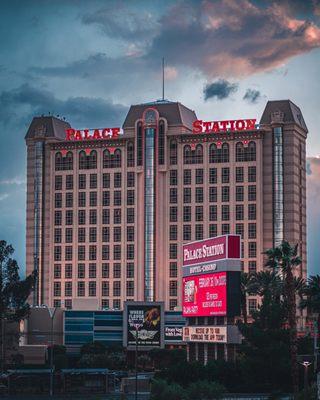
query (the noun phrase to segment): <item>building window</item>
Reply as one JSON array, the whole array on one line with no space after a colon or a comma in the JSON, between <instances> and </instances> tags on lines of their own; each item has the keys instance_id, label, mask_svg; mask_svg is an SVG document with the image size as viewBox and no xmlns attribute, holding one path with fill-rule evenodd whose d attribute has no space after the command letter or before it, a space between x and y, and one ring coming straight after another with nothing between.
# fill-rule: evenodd
<instances>
[{"instance_id":1,"label":"building window","mask_svg":"<svg viewBox=\"0 0 320 400\"><path fill-rule=\"evenodd\" d=\"M254 185L249 185L248 188L248 201L256 201L256 186Z\"/></svg>"},{"instance_id":2,"label":"building window","mask_svg":"<svg viewBox=\"0 0 320 400\"><path fill-rule=\"evenodd\" d=\"M61 306L61 300L59 299L54 299L54 300L53 304L55 308L60 308Z\"/></svg>"},{"instance_id":3,"label":"building window","mask_svg":"<svg viewBox=\"0 0 320 400\"><path fill-rule=\"evenodd\" d=\"M191 171L190 169L186 169L185 171L184 169L184 185L190 185L192 181Z\"/></svg>"},{"instance_id":4,"label":"building window","mask_svg":"<svg viewBox=\"0 0 320 400\"><path fill-rule=\"evenodd\" d=\"M82 278L81 279L85 278L85 264L81 263L82 264L78 264L78 278Z\"/></svg>"},{"instance_id":5,"label":"building window","mask_svg":"<svg viewBox=\"0 0 320 400\"><path fill-rule=\"evenodd\" d=\"M105 206L109 206L110 204L110 191L103 191L102 194L102 205Z\"/></svg>"},{"instance_id":6,"label":"building window","mask_svg":"<svg viewBox=\"0 0 320 400\"><path fill-rule=\"evenodd\" d=\"M109 299L102 299L101 302L101 308L104 309L109 309Z\"/></svg>"},{"instance_id":7,"label":"building window","mask_svg":"<svg viewBox=\"0 0 320 400\"><path fill-rule=\"evenodd\" d=\"M78 228L78 242L84 243L86 240L86 229L84 228Z\"/></svg>"},{"instance_id":8,"label":"building window","mask_svg":"<svg viewBox=\"0 0 320 400\"><path fill-rule=\"evenodd\" d=\"M102 259L105 260L109 260L110 253L109 246L110 245L102 245Z\"/></svg>"},{"instance_id":9,"label":"building window","mask_svg":"<svg viewBox=\"0 0 320 400\"><path fill-rule=\"evenodd\" d=\"M209 220L212 221L217 221L217 205L210 205L209 208Z\"/></svg>"},{"instance_id":10,"label":"building window","mask_svg":"<svg viewBox=\"0 0 320 400\"><path fill-rule=\"evenodd\" d=\"M102 224L109 224L110 222L110 210L108 209L103 209L102 212Z\"/></svg>"},{"instance_id":11,"label":"building window","mask_svg":"<svg viewBox=\"0 0 320 400\"><path fill-rule=\"evenodd\" d=\"M161 120L159 124L158 139L158 163L159 165L163 165L165 162L165 135L164 122L162 121Z\"/></svg>"},{"instance_id":12,"label":"building window","mask_svg":"<svg viewBox=\"0 0 320 400\"><path fill-rule=\"evenodd\" d=\"M122 176L121 172L116 172L118 173L114 173L114 188L121 188L122 184Z\"/></svg>"},{"instance_id":13,"label":"building window","mask_svg":"<svg viewBox=\"0 0 320 400\"><path fill-rule=\"evenodd\" d=\"M175 243L170 243L169 248L169 253L170 259L176 259L177 257L177 244Z\"/></svg>"},{"instance_id":14,"label":"building window","mask_svg":"<svg viewBox=\"0 0 320 400\"><path fill-rule=\"evenodd\" d=\"M65 309L72 309L72 300L70 299L65 299L64 304Z\"/></svg>"},{"instance_id":15,"label":"building window","mask_svg":"<svg viewBox=\"0 0 320 400\"><path fill-rule=\"evenodd\" d=\"M175 280L171 280L169 284L169 295L172 296L177 296L177 281Z\"/></svg>"},{"instance_id":16,"label":"building window","mask_svg":"<svg viewBox=\"0 0 320 400\"><path fill-rule=\"evenodd\" d=\"M86 223L86 211L84 210L79 210L78 213L78 224L81 225L85 225Z\"/></svg>"},{"instance_id":17,"label":"building window","mask_svg":"<svg viewBox=\"0 0 320 400\"><path fill-rule=\"evenodd\" d=\"M236 226L236 234L237 234L241 236L241 240L242 239L246 238L244 236L244 224L242 223L237 223ZM242 211L242 216L243 214L243 209Z\"/></svg>"},{"instance_id":18,"label":"building window","mask_svg":"<svg viewBox=\"0 0 320 400\"><path fill-rule=\"evenodd\" d=\"M90 174L90 189L96 189L97 187L97 174Z\"/></svg>"},{"instance_id":19,"label":"building window","mask_svg":"<svg viewBox=\"0 0 320 400\"><path fill-rule=\"evenodd\" d=\"M143 164L143 138L142 125L143 124L139 123L137 129L137 166L142 166Z\"/></svg>"},{"instance_id":20,"label":"building window","mask_svg":"<svg viewBox=\"0 0 320 400\"><path fill-rule=\"evenodd\" d=\"M85 260L85 246L83 245L79 246L78 247L78 260Z\"/></svg>"},{"instance_id":21,"label":"building window","mask_svg":"<svg viewBox=\"0 0 320 400\"><path fill-rule=\"evenodd\" d=\"M114 299L113 302L113 309L115 310L119 310L120 308L120 299Z\"/></svg>"},{"instance_id":22,"label":"building window","mask_svg":"<svg viewBox=\"0 0 320 400\"><path fill-rule=\"evenodd\" d=\"M248 309L249 315L250 315L256 311L257 309L257 300L255 299L249 299L248 302Z\"/></svg>"},{"instance_id":23,"label":"building window","mask_svg":"<svg viewBox=\"0 0 320 400\"><path fill-rule=\"evenodd\" d=\"M134 259L134 244L127 244L127 259L131 260Z\"/></svg>"},{"instance_id":24,"label":"building window","mask_svg":"<svg viewBox=\"0 0 320 400\"><path fill-rule=\"evenodd\" d=\"M66 186L65 184L66 190L72 190L73 188L73 175L66 175Z\"/></svg>"},{"instance_id":25,"label":"building window","mask_svg":"<svg viewBox=\"0 0 320 400\"><path fill-rule=\"evenodd\" d=\"M89 278L96 278L96 264L94 263L90 263L89 266Z\"/></svg>"},{"instance_id":26,"label":"building window","mask_svg":"<svg viewBox=\"0 0 320 400\"><path fill-rule=\"evenodd\" d=\"M133 172L127 172L127 187L134 187L135 185L135 173Z\"/></svg>"},{"instance_id":27,"label":"building window","mask_svg":"<svg viewBox=\"0 0 320 400\"><path fill-rule=\"evenodd\" d=\"M134 226L127 226L127 241L130 242L134 241Z\"/></svg>"},{"instance_id":28,"label":"building window","mask_svg":"<svg viewBox=\"0 0 320 400\"><path fill-rule=\"evenodd\" d=\"M54 231L54 243L61 243L62 239L62 232L61 228L55 228Z\"/></svg>"},{"instance_id":29,"label":"building window","mask_svg":"<svg viewBox=\"0 0 320 400\"><path fill-rule=\"evenodd\" d=\"M196 184L203 184L203 169L196 169Z\"/></svg>"},{"instance_id":30,"label":"building window","mask_svg":"<svg viewBox=\"0 0 320 400\"><path fill-rule=\"evenodd\" d=\"M130 278L134 278L134 263L130 262L128 262L126 268L126 277L130 279Z\"/></svg>"},{"instance_id":31,"label":"building window","mask_svg":"<svg viewBox=\"0 0 320 400\"><path fill-rule=\"evenodd\" d=\"M89 155L88 154L87 156L85 151L80 151L79 156L79 169L96 169L97 167L97 152L94 150L93 149Z\"/></svg>"},{"instance_id":32,"label":"building window","mask_svg":"<svg viewBox=\"0 0 320 400\"><path fill-rule=\"evenodd\" d=\"M256 144L254 141L250 141L247 147L244 147L243 143L239 141L236 145L236 160L237 162L241 162L256 161Z\"/></svg>"},{"instance_id":33,"label":"building window","mask_svg":"<svg viewBox=\"0 0 320 400\"><path fill-rule=\"evenodd\" d=\"M256 218L256 204L249 204L248 207L248 219L251 220L255 220Z\"/></svg>"},{"instance_id":34,"label":"building window","mask_svg":"<svg viewBox=\"0 0 320 400\"><path fill-rule=\"evenodd\" d=\"M203 188L201 187L196 187L195 195L195 199L196 203L202 203L203 201Z\"/></svg>"},{"instance_id":35,"label":"building window","mask_svg":"<svg viewBox=\"0 0 320 400\"><path fill-rule=\"evenodd\" d=\"M129 206L134 205L134 199L135 201L134 194L134 190L128 190L127 193L127 205Z\"/></svg>"},{"instance_id":36,"label":"building window","mask_svg":"<svg viewBox=\"0 0 320 400\"><path fill-rule=\"evenodd\" d=\"M77 293L78 297L84 297L85 295L85 282L83 281L79 281L77 287Z\"/></svg>"},{"instance_id":37,"label":"building window","mask_svg":"<svg viewBox=\"0 0 320 400\"><path fill-rule=\"evenodd\" d=\"M61 246L54 246L54 261L61 261Z\"/></svg>"},{"instance_id":38,"label":"building window","mask_svg":"<svg viewBox=\"0 0 320 400\"><path fill-rule=\"evenodd\" d=\"M61 208L62 206L62 193L55 193L55 208Z\"/></svg>"},{"instance_id":39,"label":"building window","mask_svg":"<svg viewBox=\"0 0 320 400\"><path fill-rule=\"evenodd\" d=\"M134 295L134 281L127 281L126 284L126 293L127 297L133 297Z\"/></svg>"},{"instance_id":40,"label":"building window","mask_svg":"<svg viewBox=\"0 0 320 400\"><path fill-rule=\"evenodd\" d=\"M130 140L127 144L127 167L134 167L135 159L134 149L134 145Z\"/></svg>"},{"instance_id":41,"label":"building window","mask_svg":"<svg viewBox=\"0 0 320 400\"><path fill-rule=\"evenodd\" d=\"M242 167L236 167L236 181L237 183L241 183L244 182L244 168Z\"/></svg>"},{"instance_id":42,"label":"building window","mask_svg":"<svg viewBox=\"0 0 320 400\"><path fill-rule=\"evenodd\" d=\"M215 224L210 224L209 227L209 237L216 237L217 235L217 225Z\"/></svg>"},{"instance_id":43,"label":"building window","mask_svg":"<svg viewBox=\"0 0 320 400\"><path fill-rule=\"evenodd\" d=\"M89 213L89 223L90 225L94 225L97 224L97 211L95 210L90 210Z\"/></svg>"},{"instance_id":44,"label":"building window","mask_svg":"<svg viewBox=\"0 0 320 400\"><path fill-rule=\"evenodd\" d=\"M190 222L191 220L191 206L184 206L183 209L183 221L186 222Z\"/></svg>"},{"instance_id":45,"label":"building window","mask_svg":"<svg viewBox=\"0 0 320 400\"><path fill-rule=\"evenodd\" d=\"M60 297L61 295L61 283L59 282L54 282L54 297Z\"/></svg>"},{"instance_id":46,"label":"building window","mask_svg":"<svg viewBox=\"0 0 320 400\"><path fill-rule=\"evenodd\" d=\"M236 220L243 220L244 218L244 207L241 203L241 205L236 205Z\"/></svg>"},{"instance_id":47,"label":"building window","mask_svg":"<svg viewBox=\"0 0 320 400\"><path fill-rule=\"evenodd\" d=\"M177 207L173 206L171 207L170 208L170 212L169 216L170 222L177 222Z\"/></svg>"},{"instance_id":48,"label":"building window","mask_svg":"<svg viewBox=\"0 0 320 400\"><path fill-rule=\"evenodd\" d=\"M110 173L103 173L103 180L102 184L103 188L110 188Z\"/></svg>"},{"instance_id":49,"label":"building window","mask_svg":"<svg viewBox=\"0 0 320 400\"><path fill-rule=\"evenodd\" d=\"M169 267L169 274L170 278L176 278L177 276L177 263L175 262L170 262Z\"/></svg>"},{"instance_id":50,"label":"building window","mask_svg":"<svg viewBox=\"0 0 320 400\"><path fill-rule=\"evenodd\" d=\"M222 168L221 173L221 182L224 183L229 183L230 175L230 171L228 167L224 168Z\"/></svg>"},{"instance_id":51,"label":"building window","mask_svg":"<svg viewBox=\"0 0 320 400\"><path fill-rule=\"evenodd\" d=\"M222 186L221 195L221 201L224 202L229 202L230 198L230 193L229 186Z\"/></svg>"},{"instance_id":52,"label":"building window","mask_svg":"<svg viewBox=\"0 0 320 400\"><path fill-rule=\"evenodd\" d=\"M102 278L109 278L109 264L107 263L102 263Z\"/></svg>"},{"instance_id":53,"label":"building window","mask_svg":"<svg viewBox=\"0 0 320 400\"><path fill-rule=\"evenodd\" d=\"M62 177L61 175L57 175L56 177L55 175L55 190L62 190Z\"/></svg>"},{"instance_id":54,"label":"building window","mask_svg":"<svg viewBox=\"0 0 320 400\"><path fill-rule=\"evenodd\" d=\"M187 187L183 189L183 202L186 203L191 203L191 188Z\"/></svg>"},{"instance_id":55,"label":"building window","mask_svg":"<svg viewBox=\"0 0 320 400\"><path fill-rule=\"evenodd\" d=\"M110 152L107 148L103 153L103 168L120 168L121 166L121 151L120 149L116 149L113 154L110 154Z\"/></svg>"},{"instance_id":56,"label":"building window","mask_svg":"<svg viewBox=\"0 0 320 400\"><path fill-rule=\"evenodd\" d=\"M244 201L244 187L242 186L236 186L236 201Z\"/></svg>"},{"instance_id":57,"label":"building window","mask_svg":"<svg viewBox=\"0 0 320 400\"><path fill-rule=\"evenodd\" d=\"M65 278L68 279L72 279L72 264L65 264Z\"/></svg>"},{"instance_id":58,"label":"building window","mask_svg":"<svg viewBox=\"0 0 320 400\"><path fill-rule=\"evenodd\" d=\"M177 225L170 225L169 238L169 240L177 240Z\"/></svg>"},{"instance_id":59,"label":"building window","mask_svg":"<svg viewBox=\"0 0 320 400\"><path fill-rule=\"evenodd\" d=\"M134 208L127 208L127 223L134 223Z\"/></svg>"},{"instance_id":60,"label":"building window","mask_svg":"<svg viewBox=\"0 0 320 400\"><path fill-rule=\"evenodd\" d=\"M175 186L178 184L178 177L177 170L170 170L170 185Z\"/></svg>"},{"instance_id":61,"label":"building window","mask_svg":"<svg viewBox=\"0 0 320 400\"><path fill-rule=\"evenodd\" d=\"M256 237L256 224L254 223L249 223L248 226L248 238L251 239L255 239Z\"/></svg>"},{"instance_id":62,"label":"building window","mask_svg":"<svg viewBox=\"0 0 320 400\"><path fill-rule=\"evenodd\" d=\"M86 175L84 174L79 174L78 183L79 189L86 189Z\"/></svg>"},{"instance_id":63,"label":"building window","mask_svg":"<svg viewBox=\"0 0 320 400\"><path fill-rule=\"evenodd\" d=\"M65 259L66 261L70 261L72 260L73 250L72 246L66 246L65 249Z\"/></svg>"},{"instance_id":64,"label":"building window","mask_svg":"<svg viewBox=\"0 0 320 400\"><path fill-rule=\"evenodd\" d=\"M105 281L102 282L102 288L101 286L102 292L102 296L108 297L109 295L109 282Z\"/></svg>"},{"instance_id":65,"label":"building window","mask_svg":"<svg viewBox=\"0 0 320 400\"><path fill-rule=\"evenodd\" d=\"M251 182L256 182L256 168L255 166L251 166L249 167L248 168L248 181Z\"/></svg>"},{"instance_id":66,"label":"building window","mask_svg":"<svg viewBox=\"0 0 320 400\"><path fill-rule=\"evenodd\" d=\"M121 191L116 190L115 192L114 190L114 206L121 206Z\"/></svg>"},{"instance_id":67,"label":"building window","mask_svg":"<svg viewBox=\"0 0 320 400\"><path fill-rule=\"evenodd\" d=\"M73 210L67 210L65 213L65 224L68 225L73 225Z\"/></svg>"},{"instance_id":68,"label":"building window","mask_svg":"<svg viewBox=\"0 0 320 400\"><path fill-rule=\"evenodd\" d=\"M55 170L57 171L68 170L72 170L73 168L73 156L72 152L68 152L64 158L60 152L57 152L55 156Z\"/></svg>"},{"instance_id":69,"label":"building window","mask_svg":"<svg viewBox=\"0 0 320 400\"><path fill-rule=\"evenodd\" d=\"M72 282L65 282L65 297L72 297Z\"/></svg>"},{"instance_id":70,"label":"building window","mask_svg":"<svg viewBox=\"0 0 320 400\"><path fill-rule=\"evenodd\" d=\"M249 261L248 266L248 272L251 274L256 273L257 269L256 265L256 261L251 261L253 260Z\"/></svg>"},{"instance_id":71,"label":"building window","mask_svg":"<svg viewBox=\"0 0 320 400\"><path fill-rule=\"evenodd\" d=\"M248 245L248 252L249 258L255 258L257 253L257 249L256 242L249 242Z\"/></svg>"},{"instance_id":72,"label":"building window","mask_svg":"<svg viewBox=\"0 0 320 400\"><path fill-rule=\"evenodd\" d=\"M116 242L121 242L121 227L117 227L119 226L115 227L114 226L113 235L113 241Z\"/></svg>"},{"instance_id":73,"label":"building window","mask_svg":"<svg viewBox=\"0 0 320 400\"><path fill-rule=\"evenodd\" d=\"M229 205L222 205L222 221L228 221L230 219L229 210Z\"/></svg>"},{"instance_id":74,"label":"building window","mask_svg":"<svg viewBox=\"0 0 320 400\"><path fill-rule=\"evenodd\" d=\"M225 235L230 233L230 225L228 224L222 224L222 235Z\"/></svg>"},{"instance_id":75,"label":"building window","mask_svg":"<svg viewBox=\"0 0 320 400\"><path fill-rule=\"evenodd\" d=\"M54 216L54 223L57 227L58 226L62 224L62 215L61 211L55 211Z\"/></svg>"},{"instance_id":76,"label":"building window","mask_svg":"<svg viewBox=\"0 0 320 400\"><path fill-rule=\"evenodd\" d=\"M96 207L97 205L97 192L90 192L89 196L90 204L91 207Z\"/></svg>"},{"instance_id":77,"label":"building window","mask_svg":"<svg viewBox=\"0 0 320 400\"><path fill-rule=\"evenodd\" d=\"M177 304L177 299L170 299L169 304L169 309L173 311L177 306L178 302Z\"/></svg>"},{"instance_id":78,"label":"building window","mask_svg":"<svg viewBox=\"0 0 320 400\"><path fill-rule=\"evenodd\" d=\"M171 139L170 144L170 164L172 165L176 165L177 163L178 154L177 151L177 141L175 139Z\"/></svg>"},{"instance_id":79,"label":"building window","mask_svg":"<svg viewBox=\"0 0 320 400\"><path fill-rule=\"evenodd\" d=\"M203 206L196 206L195 209L195 220L198 221L203 221Z\"/></svg>"},{"instance_id":80,"label":"building window","mask_svg":"<svg viewBox=\"0 0 320 400\"><path fill-rule=\"evenodd\" d=\"M191 240L191 225L183 225L183 239L184 241L188 241Z\"/></svg>"},{"instance_id":81,"label":"building window","mask_svg":"<svg viewBox=\"0 0 320 400\"><path fill-rule=\"evenodd\" d=\"M209 162L212 163L225 163L229 162L229 147L228 143L223 143L221 147L219 149L215 143L212 143L209 148Z\"/></svg>"},{"instance_id":82,"label":"building window","mask_svg":"<svg viewBox=\"0 0 320 400\"><path fill-rule=\"evenodd\" d=\"M96 295L96 282L94 281L89 281L89 296L91 297L95 297Z\"/></svg>"},{"instance_id":83,"label":"building window","mask_svg":"<svg viewBox=\"0 0 320 400\"><path fill-rule=\"evenodd\" d=\"M196 224L195 227L195 239L198 240L202 240L203 238L203 225L199 224Z\"/></svg>"},{"instance_id":84,"label":"building window","mask_svg":"<svg viewBox=\"0 0 320 400\"><path fill-rule=\"evenodd\" d=\"M113 284L113 296L116 297L120 297L121 295L121 281L114 281Z\"/></svg>"},{"instance_id":85,"label":"building window","mask_svg":"<svg viewBox=\"0 0 320 400\"><path fill-rule=\"evenodd\" d=\"M68 208L73 207L73 193L71 192L67 192L66 195L66 201L65 199L66 207Z\"/></svg>"},{"instance_id":86,"label":"building window","mask_svg":"<svg viewBox=\"0 0 320 400\"><path fill-rule=\"evenodd\" d=\"M121 258L121 245L114 245L113 248L113 259L116 260L120 260Z\"/></svg>"},{"instance_id":87,"label":"building window","mask_svg":"<svg viewBox=\"0 0 320 400\"><path fill-rule=\"evenodd\" d=\"M201 144L199 144L194 148L196 149L192 150L190 145L185 145L184 148L184 164L196 164L203 163L203 148Z\"/></svg>"},{"instance_id":88,"label":"building window","mask_svg":"<svg viewBox=\"0 0 320 400\"><path fill-rule=\"evenodd\" d=\"M97 231L95 227L90 227L89 230L89 242L96 242L97 240Z\"/></svg>"},{"instance_id":89,"label":"building window","mask_svg":"<svg viewBox=\"0 0 320 400\"><path fill-rule=\"evenodd\" d=\"M216 186L213 186L209 187L209 202L217 202L217 188Z\"/></svg>"},{"instance_id":90,"label":"building window","mask_svg":"<svg viewBox=\"0 0 320 400\"><path fill-rule=\"evenodd\" d=\"M216 184L217 182L217 168L210 168L209 171L209 183L212 184Z\"/></svg>"},{"instance_id":91,"label":"building window","mask_svg":"<svg viewBox=\"0 0 320 400\"><path fill-rule=\"evenodd\" d=\"M54 267L54 279L60 279L61 277L61 265L59 264L55 264Z\"/></svg>"},{"instance_id":92,"label":"building window","mask_svg":"<svg viewBox=\"0 0 320 400\"><path fill-rule=\"evenodd\" d=\"M175 188L170 188L170 203L173 204L177 203L177 189Z\"/></svg>"},{"instance_id":93,"label":"building window","mask_svg":"<svg viewBox=\"0 0 320 400\"><path fill-rule=\"evenodd\" d=\"M86 205L86 192L79 192L78 197L78 206L81 207L85 207Z\"/></svg>"},{"instance_id":94,"label":"building window","mask_svg":"<svg viewBox=\"0 0 320 400\"><path fill-rule=\"evenodd\" d=\"M113 220L114 224L121 224L121 209L114 209Z\"/></svg>"}]
</instances>

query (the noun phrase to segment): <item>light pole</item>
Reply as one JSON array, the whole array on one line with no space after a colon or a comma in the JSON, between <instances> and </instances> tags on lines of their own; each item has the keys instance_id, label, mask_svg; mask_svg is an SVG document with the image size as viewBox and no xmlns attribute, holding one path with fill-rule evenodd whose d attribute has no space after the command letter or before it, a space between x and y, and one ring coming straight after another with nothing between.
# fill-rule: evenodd
<instances>
[{"instance_id":1,"label":"light pole","mask_svg":"<svg viewBox=\"0 0 320 400\"><path fill-rule=\"evenodd\" d=\"M45 304L38 307L40 308L44 308L48 310L51 321L51 327L50 334L51 340L50 338L51 345L50 364L50 396L53 396L53 392L54 374L54 362L53 358L54 356L53 352L54 338L54 317L57 309L56 307L52 308L50 308L46 305Z\"/></svg>"},{"instance_id":2,"label":"light pole","mask_svg":"<svg viewBox=\"0 0 320 400\"><path fill-rule=\"evenodd\" d=\"M135 328L136 343L135 348L135 400L138 400L138 338L139 328L144 325L140 323L136 323L134 324L133 324Z\"/></svg>"},{"instance_id":3,"label":"light pole","mask_svg":"<svg viewBox=\"0 0 320 400\"><path fill-rule=\"evenodd\" d=\"M307 397L308 378L308 368L311 364L312 363L308 361L304 361L300 363L304 366L304 396L305 400L308 400Z\"/></svg>"}]
</instances>

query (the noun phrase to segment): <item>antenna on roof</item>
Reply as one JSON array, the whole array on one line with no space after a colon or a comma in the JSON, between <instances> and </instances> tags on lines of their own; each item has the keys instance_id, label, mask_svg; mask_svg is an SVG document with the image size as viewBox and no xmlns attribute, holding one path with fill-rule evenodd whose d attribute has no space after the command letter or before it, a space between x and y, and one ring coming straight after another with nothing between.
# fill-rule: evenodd
<instances>
[{"instance_id":1,"label":"antenna on roof","mask_svg":"<svg viewBox=\"0 0 320 400\"><path fill-rule=\"evenodd\" d=\"M164 56L162 59L162 99L164 102L164 81L165 77L164 76L165 72L164 61Z\"/></svg>"}]
</instances>

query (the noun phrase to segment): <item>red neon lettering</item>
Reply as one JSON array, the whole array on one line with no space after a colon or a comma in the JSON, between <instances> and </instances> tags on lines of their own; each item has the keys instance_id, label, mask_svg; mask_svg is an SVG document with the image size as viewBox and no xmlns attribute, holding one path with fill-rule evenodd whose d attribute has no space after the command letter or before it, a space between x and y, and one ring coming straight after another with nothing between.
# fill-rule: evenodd
<instances>
[{"instance_id":1,"label":"red neon lettering","mask_svg":"<svg viewBox=\"0 0 320 400\"><path fill-rule=\"evenodd\" d=\"M66 132L66 140L73 140L74 138L75 130L71 128L72 129L67 129Z\"/></svg>"},{"instance_id":2,"label":"red neon lettering","mask_svg":"<svg viewBox=\"0 0 320 400\"><path fill-rule=\"evenodd\" d=\"M250 129L255 129L255 127L256 119L247 119L246 121L245 119L247 126L247 128L245 129L252 130Z\"/></svg>"},{"instance_id":3,"label":"red neon lettering","mask_svg":"<svg viewBox=\"0 0 320 400\"><path fill-rule=\"evenodd\" d=\"M82 131L78 130L75 132L75 136L74 139L77 140L82 140L82 137L81 132Z\"/></svg>"},{"instance_id":4,"label":"red neon lettering","mask_svg":"<svg viewBox=\"0 0 320 400\"><path fill-rule=\"evenodd\" d=\"M89 132L88 128L87 130L86 128L84 131L83 129L84 135L84 139L90 139Z\"/></svg>"},{"instance_id":5,"label":"red neon lettering","mask_svg":"<svg viewBox=\"0 0 320 400\"><path fill-rule=\"evenodd\" d=\"M108 128L104 128L102 131L101 137L102 136L103 138L107 138L110 137L110 129Z\"/></svg>"},{"instance_id":6,"label":"red neon lettering","mask_svg":"<svg viewBox=\"0 0 320 400\"><path fill-rule=\"evenodd\" d=\"M101 139L100 133L98 129L95 129L92 137L94 139Z\"/></svg>"},{"instance_id":7,"label":"red neon lettering","mask_svg":"<svg viewBox=\"0 0 320 400\"><path fill-rule=\"evenodd\" d=\"M201 133L202 131L202 120L197 120L193 122L193 133Z\"/></svg>"},{"instance_id":8,"label":"red neon lettering","mask_svg":"<svg viewBox=\"0 0 320 400\"><path fill-rule=\"evenodd\" d=\"M218 133L220 132L219 123L217 122L215 122L213 123L212 132Z\"/></svg>"},{"instance_id":9,"label":"red neon lettering","mask_svg":"<svg viewBox=\"0 0 320 400\"><path fill-rule=\"evenodd\" d=\"M211 122L203 122L204 132L208 133L210 132Z\"/></svg>"},{"instance_id":10,"label":"red neon lettering","mask_svg":"<svg viewBox=\"0 0 320 400\"><path fill-rule=\"evenodd\" d=\"M112 134L112 138L115 138L119 136L120 128L111 128Z\"/></svg>"},{"instance_id":11,"label":"red neon lettering","mask_svg":"<svg viewBox=\"0 0 320 400\"><path fill-rule=\"evenodd\" d=\"M235 126L234 126L236 121L235 120L231 120L229 121L230 127L230 131L235 131Z\"/></svg>"},{"instance_id":12,"label":"red neon lettering","mask_svg":"<svg viewBox=\"0 0 320 400\"><path fill-rule=\"evenodd\" d=\"M220 125L222 126L221 130L223 131L227 131L227 126L229 122L230 121L220 121Z\"/></svg>"},{"instance_id":13,"label":"red neon lettering","mask_svg":"<svg viewBox=\"0 0 320 400\"><path fill-rule=\"evenodd\" d=\"M237 120L236 123L236 129L239 130L244 130L245 128L245 121L243 120Z\"/></svg>"}]
</instances>

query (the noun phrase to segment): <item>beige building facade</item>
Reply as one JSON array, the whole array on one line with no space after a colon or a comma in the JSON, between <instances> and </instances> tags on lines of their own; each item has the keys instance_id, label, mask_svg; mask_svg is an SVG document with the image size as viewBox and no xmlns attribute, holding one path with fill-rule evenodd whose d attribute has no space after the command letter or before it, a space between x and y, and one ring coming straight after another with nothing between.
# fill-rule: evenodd
<instances>
[{"instance_id":1,"label":"beige building facade","mask_svg":"<svg viewBox=\"0 0 320 400\"><path fill-rule=\"evenodd\" d=\"M306 277L306 185L305 146L307 131L300 109L289 100L268 102L259 123L254 129L213 133L193 133L193 124L197 119L196 113L179 103L163 101L131 106L123 124L123 134L101 139L66 140L66 131L72 127L66 122L51 116L34 118L26 135L27 153L27 273L38 269L38 282L33 304L79 309L90 299L90 307L105 309L122 309L124 300L164 301L166 310L181 309L182 251L183 243L228 233L236 233L242 235L243 270L251 273L264 269L263 251L286 240L298 245L303 261L299 275ZM249 311L256 306L256 298L249 300Z\"/></svg>"}]
</instances>

